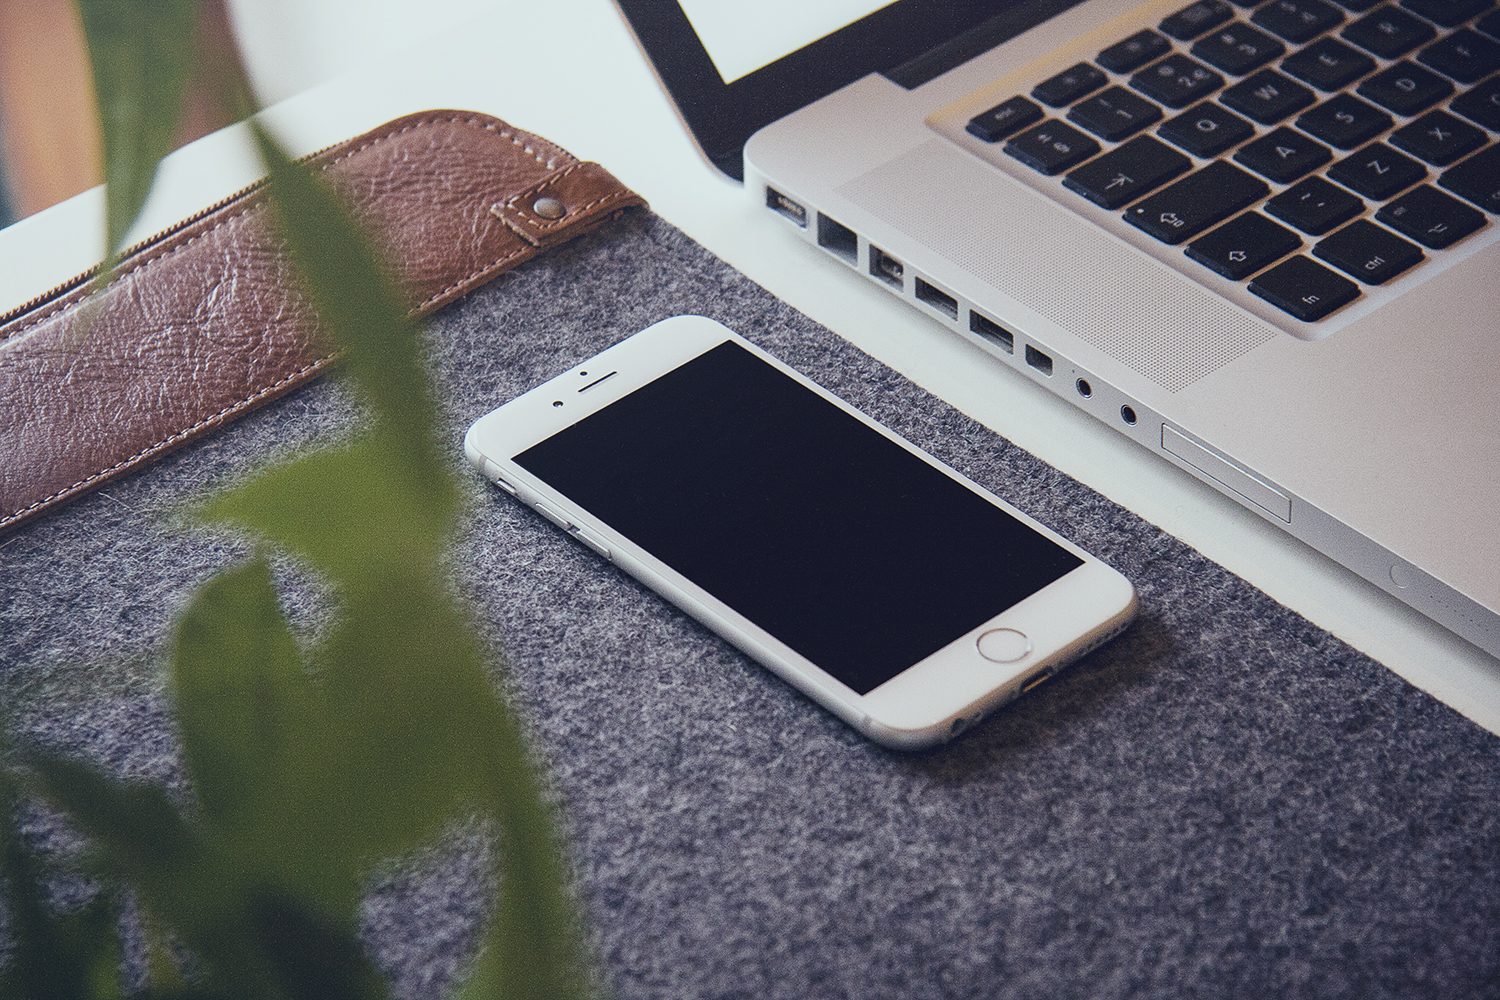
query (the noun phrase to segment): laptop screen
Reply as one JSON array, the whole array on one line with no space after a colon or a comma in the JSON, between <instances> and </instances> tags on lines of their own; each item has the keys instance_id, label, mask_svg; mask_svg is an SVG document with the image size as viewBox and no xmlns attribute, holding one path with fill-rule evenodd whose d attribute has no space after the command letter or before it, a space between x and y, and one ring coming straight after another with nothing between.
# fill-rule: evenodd
<instances>
[{"instance_id":1,"label":"laptop screen","mask_svg":"<svg viewBox=\"0 0 1500 1000\"><path fill-rule=\"evenodd\" d=\"M820 0L812 4L804 0L761 0L755 4L727 3L722 0L677 0L725 84L742 78L817 40L821 39L891 4L895 0Z\"/></svg>"},{"instance_id":2,"label":"laptop screen","mask_svg":"<svg viewBox=\"0 0 1500 1000\"><path fill-rule=\"evenodd\" d=\"M707 158L734 178L742 176L742 146L756 130L871 73L881 73L900 87L913 88L1082 0L676 0L615 0L650 59L661 81Z\"/></svg>"}]
</instances>

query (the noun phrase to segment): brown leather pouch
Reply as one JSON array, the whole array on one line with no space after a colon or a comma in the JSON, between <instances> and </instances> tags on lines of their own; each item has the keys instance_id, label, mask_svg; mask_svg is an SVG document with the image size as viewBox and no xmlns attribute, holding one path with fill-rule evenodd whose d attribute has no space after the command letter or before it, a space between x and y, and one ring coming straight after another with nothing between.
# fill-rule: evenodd
<instances>
[{"instance_id":1,"label":"brown leather pouch","mask_svg":"<svg viewBox=\"0 0 1500 1000\"><path fill-rule=\"evenodd\" d=\"M265 192L257 184L130 249L108 286L91 296L92 271L0 317L0 532L108 482L315 378L335 360L321 349L314 323L267 224ZM416 316L426 314L553 246L645 202L602 168L489 116L466 112L430 111L402 118L307 158L335 187L385 252Z\"/></svg>"}]
</instances>

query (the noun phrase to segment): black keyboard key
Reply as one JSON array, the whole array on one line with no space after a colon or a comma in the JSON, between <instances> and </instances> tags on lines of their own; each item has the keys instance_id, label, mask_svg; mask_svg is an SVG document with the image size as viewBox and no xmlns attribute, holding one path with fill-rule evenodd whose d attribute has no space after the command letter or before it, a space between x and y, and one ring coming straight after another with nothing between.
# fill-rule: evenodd
<instances>
[{"instance_id":1,"label":"black keyboard key","mask_svg":"<svg viewBox=\"0 0 1500 1000\"><path fill-rule=\"evenodd\" d=\"M1139 136L1078 168L1064 178L1064 185L1106 209L1119 208L1187 171L1191 165L1191 160L1149 136Z\"/></svg>"},{"instance_id":2,"label":"black keyboard key","mask_svg":"<svg viewBox=\"0 0 1500 1000\"><path fill-rule=\"evenodd\" d=\"M1480 18L1475 25L1478 30L1493 38L1500 40L1500 9Z\"/></svg>"},{"instance_id":3,"label":"black keyboard key","mask_svg":"<svg viewBox=\"0 0 1500 1000\"><path fill-rule=\"evenodd\" d=\"M1439 180L1440 185L1492 213L1500 213L1500 146L1492 146L1444 173Z\"/></svg>"},{"instance_id":4,"label":"black keyboard key","mask_svg":"<svg viewBox=\"0 0 1500 1000\"><path fill-rule=\"evenodd\" d=\"M1035 104L1024 97L1016 96L971 119L966 126L967 131L986 142L995 143L1043 117L1042 110Z\"/></svg>"},{"instance_id":5,"label":"black keyboard key","mask_svg":"<svg viewBox=\"0 0 1500 1000\"><path fill-rule=\"evenodd\" d=\"M1314 322L1359 298L1359 285L1300 254L1287 259L1250 283L1250 290L1279 309L1283 309L1305 322Z\"/></svg>"},{"instance_id":6,"label":"black keyboard key","mask_svg":"<svg viewBox=\"0 0 1500 1000\"><path fill-rule=\"evenodd\" d=\"M1258 9L1250 19L1256 24L1294 43L1304 42L1341 23L1345 16L1333 5L1322 0L1275 0Z\"/></svg>"},{"instance_id":7,"label":"black keyboard key","mask_svg":"<svg viewBox=\"0 0 1500 1000\"><path fill-rule=\"evenodd\" d=\"M1386 282L1423 260L1425 256L1419 247L1368 221L1361 219L1317 243L1313 249L1314 255L1367 284L1378 285Z\"/></svg>"},{"instance_id":8,"label":"black keyboard key","mask_svg":"<svg viewBox=\"0 0 1500 1000\"><path fill-rule=\"evenodd\" d=\"M1482 131L1446 112L1432 111L1391 135L1390 140L1394 145L1434 165L1446 166L1481 145L1486 140Z\"/></svg>"},{"instance_id":9,"label":"black keyboard key","mask_svg":"<svg viewBox=\"0 0 1500 1000\"><path fill-rule=\"evenodd\" d=\"M1131 79L1131 85L1148 96L1172 108L1181 108L1216 90L1224 84L1223 77L1186 56L1174 54L1155 64L1137 72Z\"/></svg>"},{"instance_id":10,"label":"black keyboard key","mask_svg":"<svg viewBox=\"0 0 1500 1000\"><path fill-rule=\"evenodd\" d=\"M1337 91L1375 68L1374 60L1364 53L1329 37L1320 39L1290 56L1282 62L1281 67L1288 74L1323 91Z\"/></svg>"},{"instance_id":11,"label":"black keyboard key","mask_svg":"<svg viewBox=\"0 0 1500 1000\"><path fill-rule=\"evenodd\" d=\"M1076 104L1068 114L1070 120L1098 136L1110 141L1119 141L1158 121L1163 116L1160 107L1118 86L1113 86Z\"/></svg>"},{"instance_id":12,"label":"black keyboard key","mask_svg":"<svg viewBox=\"0 0 1500 1000\"><path fill-rule=\"evenodd\" d=\"M1489 0L1401 0L1403 7L1445 27L1454 27L1486 9L1490 5Z\"/></svg>"},{"instance_id":13,"label":"black keyboard key","mask_svg":"<svg viewBox=\"0 0 1500 1000\"><path fill-rule=\"evenodd\" d=\"M1107 82L1106 74L1090 64L1080 62L1035 86L1031 96L1053 107L1063 107L1101 87Z\"/></svg>"},{"instance_id":14,"label":"black keyboard key","mask_svg":"<svg viewBox=\"0 0 1500 1000\"><path fill-rule=\"evenodd\" d=\"M1319 177L1309 177L1269 200L1264 208L1268 213L1314 236L1322 235L1364 211L1364 204L1360 199Z\"/></svg>"},{"instance_id":15,"label":"black keyboard key","mask_svg":"<svg viewBox=\"0 0 1500 1000\"><path fill-rule=\"evenodd\" d=\"M1278 183L1290 183L1328 162L1332 157L1331 151L1326 147L1301 134L1282 126L1240 148L1234 155L1235 160Z\"/></svg>"},{"instance_id":16,"label":"black keyboard key","mask_svg":"<svg viewBox=\"0 0 1500 1000\"><path fill-rule=\"evenodd\" d=\"M1262 70L1226 90L1220 97L1220 101L1227 106L1248 116L1261 124L1272 125L1313 103L1315 98L1312 91L1279 73L1269 70Z\"/></svg>"},{"instance_id":17,"label":"black keyboard key","mask_svg":"<svg viewBox=\"0 0 1500 1000\"><path fill-rule=\"evenodd\" d=\"M1423 49L1416 58L1419 62L1463 83L1473 83L1500 69L1500 42L1493 41L1471 30L1462 29Z\"/></svg>"},{"instance_id":18,"label":"black keyboard key","mask_svg":"<svg viewBox=\"0 0 1500 1000\"><path fill-rule=\"evenodd\" d=\"M1348 94L1339 94L1305 112L1296 122L1298 128L1341 149L1353 149L1391 128L1394 122L1389 114Z\"/></svg>"},{"instance_id":19,"label":"black keyboard key","mask_svg":"<svg viewBox=\"0 0 1500 1000\"><path fill-rule=\"evenodd\" d=\"M1186 250L1187 256L1230 280L1242 280L1301 247L1302 242L1296 234L1254 212L1248 212L1194 241Z\"/></svg>"},{"instance_id":20,"label":"black keyboard key","mask_svg":"<svg viewBox=\"0 0 1500 1000\"><path fill-rule=\"evenodd\" d=\"M1108 70L1118 73L1128 73L1165 54L1171 48L1168 40L1156 32L1148 29L1139 32L1101 51L1096 60L1098 64Z\"/></svg>"},{"instance_id":21,"label":"black keyboard key","mask_svg":"<svg viewBox=\"0 0 1500 1000\"><path fill-rule=\"evenodd\" d=\"M1343 38L1383 58L1394 59L1433 39L1437 32L1430 24L1387 4L1371 12L1347 26L1341 33Z\"/></svg>"},{"instance_id":22,"label":"black keyboard key","mask_svg":"<svg viewBox=\"0 0 1500 1000\"><path fill-rule=\"evenodd\" d=\"M1270 190L1263 182L1226 162L1215 161L1140 202L1123 215L1126 220L1157 239L1172 245L1178 244L1263 198Z\"/></svg>"},{"instance_id":23,"label":"black keyboard key","mask_svg":"<svg viewBox=\"0 0 1500 1000\"><path fill-rule=\"evenodd\" d=\"M1401 61L1361 83L1357 90L1359 94L1397 114L1410 117L1420 113L1450 95L1455 90L1452 83L1432 72L1407 61Z\"/></svg>"},{"instance_id":24,"label":"black keyboard key","mask_svg":"<svg viewBox=\"0 0 1500 1000\"><path fill-rule=\"evenodd\" d=\"M1054 175L1070 168L1097 153L1100 147L1092 138L1064 123L1045 119L1042 123L1011 139L1004 148L1005 152L1033 169L1048 175Z\"/></svg>"},{"instance_id":25,"label":"black keyboard key","mask_svg":"<svg viewBox=\"0 0 1500 1000\"><path fill-rule=\"evenodd\" d=\"M1192 55L1231 75L1243 75L1284 54L1285 46L1278 40L1243 23L1235 22L1201 37L1191 48Z\"/></svg>"},{"instance_id":26,"label":"black keyboard key","mask_svg":"<svg viewBox=\"0 0 1500 1000\"><path fill-rule=\"evenodd\" d=\"M1431 249L1444 249L1483 227L1485 223L1485 215L1428 185L1422 185L1381 209L1376 215L1376 219Z\"/></svg>"},{"instance_id":27,"label":"black keyboard key","mask_svg":"<svg viewBox=\"0 0 1500 1000\"><path fill-rule=\"evenodd\" d=\"M1500 132L1500 76L1496 76L1455 99L1450 105L1451 110L1492 131Z\"/></svg>"},{"instance_id":28,"label":"black keyboard key","mask_svg":"<svg viewBox=\"0 0 1500 1000\"><path fill-rule=\"evenodd\" d=\"M1232 9L1221 0L1200 0L1163 19L1160 25L1161 30L1174 38L1181 40L1189 40L1229 20L1232 15Z\"/></svg>"},{"instance_id":29,"label":"black keyboard key","mask_svg":"<svg viewBox=\"0 0 1500 1000\"><path fill-rule=\"evenodd\" d=\"M1428 172L1421 164L1381 143L1375 143L1336 163L1327 173L1331 179L1372 200L1383 201L1426 177Z\"/></svg>"},{"instance_id":30,"label":"black keyboard key","mask_svg":"<svg viewBox=\"0 0 1500 1000\"><path fill-rule=\"evenodd\" d=\"M1329 269L1299 254L1259 275L1249 286L1250 291L1300 320L1313 323L1360 296L1358 286Z\"/></svg>"},{"instance_id":31,"label":"black keyboard key","mask_svg":"<svg viewBox=\"0 0 1500 1000\"><path fill-rule=\"evenodd\" d=\"M1157 131L1163 138L1197 156L1206 158L1214 156L1238 144L1253 135L1253 128L1248 122L1210 102L1205 102L1169 120Z\"/></svg>"}]
</instances>

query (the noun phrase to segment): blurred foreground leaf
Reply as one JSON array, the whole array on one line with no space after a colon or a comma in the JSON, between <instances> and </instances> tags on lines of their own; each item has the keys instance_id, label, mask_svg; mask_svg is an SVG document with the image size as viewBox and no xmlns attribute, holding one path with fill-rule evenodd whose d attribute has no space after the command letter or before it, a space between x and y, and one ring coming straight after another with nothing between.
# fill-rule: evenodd
<instances>
[{"instance_id":1,"label":"blurred foreground leaf","mask_svg":"<svg viewBox=\"0 0 1500 1000\"><path fill-rule=\"evenodd\" d=\"M159 161L171 151L193 67L198 18L198 0L77 0L88 45L103 141L106 200L107 255L111 258L120 251L126 233L140 212L149 193Z\"/></svg>"},{"instance_id":2,"label":"blurred foreground leaf","mask_svg":"<svg viewBox=\"0 0 1500 1000\"><path fill-rule=\"evenodd\" d=\"M52 913L43 898L38 861L22 842L16 826L16 792L8 775L0 770L0 887L10 919L12 950L11 962L0 970L0 996L41 1000L112 1000L125 997L121 979L119 942L115 930L115 914L110 901L103 893L80 911L64 916Z\"/></svg>"},{"instance_id":3,"label":"blurred foreground leaf","mask_svg":"<svg viewBox=\"0 0 1500 1000\"><path fill-rule=\"evenodd\" d=\"M370 422L352 443L307 455L261 473L202 506L202 521L237 527L315 570L334 588L338 613L314 644L300 648L284 616L265 556L221 573L201 587L179 620L171 655L171 678L183 754L196 802L182 810L159 788L114 779L86 765L43 753L30 755L37 788L89 836L91 872L136 889L152 934L167 930L201 962L201 975L186 988L158 945L149 1000L195 997L384 1000L386 987L357 940L360 895L382 863L424 849L453 824L477 814L494 820L498 895L486 942L461 993L466 1000L582 1000L588 979L555 822L517 718L497 692L473 623L452 593L443 559L460 510L451 447L441 443L417 328L378 254L317 172L295 163L254 122L250 124L268 170L273 218L301 285ZM193 0L81 0L104 108L111 249L141 208L157 161L169 145L188 72L194 17ZM26 987L14 995L88 999L118 996L119 944L94 910L55 919L38 903L30 857L7 839L2 856L14 927L45 962L11 961L0 984ZM243 95L243 78L231 65L227 90ZM52 968L60 960L83 972L71 979ZM93 980L111 972L112 993Z\"/></svg>"},{"instance_id":4,"label":"blurred foreground leaf","mask_svg":"<svg viewBox=\"0 0 1500 1000\"><path fill-rule=\"evenodd\" d=\"M435 437L436 409L424 368L416 324L407 319L404 300L354 221L317 175L292 161L257 127L280 234L324 329L343 352L343 370L368 410L372 423L354 444L301 457L216 498L201 511L205 519L238 526L310 563L337 587L341 613L328 635L307 654L313 685L291 680L280 657L274 671L288 700L270 698L300 720L277 770L276 800L221 833L235 839L237 856L260 859L265 875L289 891L316 889L316 901L335 914L346 908L371 862L427 843L453 819L479 810L494 817L501 834L497 913L468 995L556 1000L585 995L577 921L566 886L557 833L517 719L496 692L473 626L448 587L441 557L456 524L458 491L447 449ZM237 583L254 589L227 600L209 617L265 630L274 596L262 569ZM180 686L183 718L227 710L215 699L198 703ZM245 732L242 720L203 728L204 733ZM267 638L273 648L286 649L283 639Z\"/></svg>"}]
</instances>

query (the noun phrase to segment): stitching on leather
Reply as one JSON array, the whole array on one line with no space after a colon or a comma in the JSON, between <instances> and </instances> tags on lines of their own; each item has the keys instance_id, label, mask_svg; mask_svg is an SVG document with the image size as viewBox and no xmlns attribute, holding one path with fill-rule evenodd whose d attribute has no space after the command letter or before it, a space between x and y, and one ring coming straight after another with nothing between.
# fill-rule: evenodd
<instances>
[{"instance_id":1,"label":"stitching on leather","mask_svg":"<svg viewBox=\"0 0 1500 1000\"><path fill-rule=\"evenodd\" d=\"M252 403L333 360L334 355L326 355L312 362L211 415L140 450L128 457L0 519L0 529L28 513L89 485L157 451L189 436L200 429Z\"/></svg>"},{"instance_id":2,"label":"stitching on leather","mask_svg":"<svg viewBox=\"0 0 1500 1000\"><path fill-rule=\"evenodd\" d=\"M531 190L516 194L505 202L505 207L511 209L522 221L532 228L544 232L549 232L565 225L573 224L578 216L609 202L635 196L629 189L621 187L584 205L556 220L539 220L516 206L522 198L541 196L545 191L558 185L574 172L594 165L588 162L580 162L571 165Z\"/></svg>"},{"instance_id":3,"label":"stitching on leather","mask_svg":"<svg viewBox=\"0 0 1500 1000\"><path fill-rule=\"evenodd\" d=\"M84 488L126 467L191 435L198 430L268 395L334 360L334 355L327 355L312 362L190 426L165 437L118 462L1 518L0 529L73 492ZM547 169L552 169L556 158L545 160L533 149L518 139L515 133L474 117L447 116L417 119L400 129L377 136L319 165L320 172L382 141L418 128L438 124L461 124L477 126L508 139ZM135 274L155 262L166 258L234 220L265 207L265 199L250 202L263 188L247 194L247 202L215 220L212 225L179 244L133 262L126 275ZM462 286L489 274L517 258L534 252L534 248L526 246L501 256L426 299L407 314L414 316ZM70 308L76 308L89 298L85 295L71 300L64 299L57 306L7 334L7 340ZM620 190L608 197L630 195L629 190ZM565 169L565 175L583 164L578 162ZM607 197L592 204L603 203Z\"/></svg>"},{"instance_id":4,"label":"stitching on leather","mask_svg":"<svg viewBox=\"0 0 1500 1000\"><path fill-rule=\"evenodd\" d=\"M269 385L265 386L214 414L199 421L186 429L175 432L113 465L35 502L0 519L0 530L32 511L77 490L85 487L141 459L190 435L200 428L252 403L293 380L297 379L334 360L336 355L326 355ZM535 252L535 248L526 246L501 256L466 276L408 311L408 317L416 317L426 308L467 283L478 279L522 256Z\"/></svg>"},{"instance_id":5,"label":"stitching on leather","mask_svg":"<svg viewBox=\"0 0 1500 1000\"><path fill-rule=\"evenodd\" d=\"M519 139L517 133L472 116L447 115L419 118L396 130L374 136L318 165L319 172L324 172L341 162L380 143L419 128L442 124L460 124L478 127L497 134L525 152L544 168L552 169L554 160L545 160L529 145ZM268 202L262 197L264 186L246 194L244 202L214 220L213 224L180 243L164 248L158 248L136 259L123 271L111 278L111 288L123 278L140 273L156 262L166 259L241 217L246 217L266 207ZM75 297L64 296L57 304L5 334L3 340L10 340L63 313L76 308L89 299L88 294Z\"/></svg>"},{"instance_id":6,"label":"stitching on leather","mask_svg":"<svg viewBox=\"0 0 1500 1000\"><path fill-rule=\"evenodd\" d=\"M451 284L446 288L426 299L409 312L408 316L418 316L424 309L465 285L522 256L536 252L536 248L527 245L497 259L484 267L477 270L462 279Z\"/></svg>"}]
</instances>

